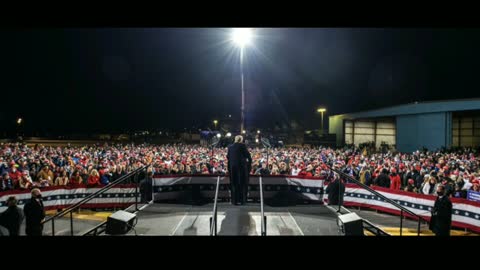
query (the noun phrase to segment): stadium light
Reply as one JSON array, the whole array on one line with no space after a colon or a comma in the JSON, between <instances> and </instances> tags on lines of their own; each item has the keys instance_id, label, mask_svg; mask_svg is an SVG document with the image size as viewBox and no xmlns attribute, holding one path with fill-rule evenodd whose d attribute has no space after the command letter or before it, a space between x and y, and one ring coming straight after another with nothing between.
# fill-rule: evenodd
<instances>
[{"instance_id":1,"label":"stadium light","mask_svg":"<svg viewBox=\"0 0 480 270\"><path fill-rule=\"evenodd\" d=\"M246 46L251 44L253 39L253 32L251 28L234 28L231 35L231 40L240 50L240 58L241 80L241 90L242 94L241 111L241 123L240 130L244 130L245 120L245 99L244 78L243 63L244 49Z\"/></svg>"},{"instance_id":2,"label":"stadium light","mask_svg":"<svg viewBox=\"0 0 480 270\"><path fill-rule=\"evenodd\" d=\"M242 130L242 134L246 134L246 130Z\"/></svg>"},{"instance_id":3,"label":"stadium light","mask_svg":"<svg viewBox=\"0 0 480 270\"><path fill-rule=\"evenodd\" d=\"M215 136L217 136L217 138L221 138L221 134L219 133Z\"/></svg>"},{"instance_id":4,"label":"stadium light","mask_svg":"<svg viewBox=\"0 0 480 270\"><path fill-rule=\"evenodd\" d=\"M253 35L252 32L253 31L249 28L234 28L232 34L232 40L234 44L243 49L243 48L251 43Z\"/></svg>"},{"instance_id":5,"label":"stadium light","mask_svg":"<svg viewBox=\"0 0 480 270\"><path fill-rule=\"evenodd\" d=\"M261 133L260 130L257 130L257 134L260 134Z\"/></svg>"},{"instance_id":6,"label":"stadium light","mask_svg":"<svg viewBox=\"0 0 480 270\"><path fill-rule=\"evenodd\" d=\"M229 131L226 135L226 137L231 137L232 135Z\"/></svg>"}]
</instances>

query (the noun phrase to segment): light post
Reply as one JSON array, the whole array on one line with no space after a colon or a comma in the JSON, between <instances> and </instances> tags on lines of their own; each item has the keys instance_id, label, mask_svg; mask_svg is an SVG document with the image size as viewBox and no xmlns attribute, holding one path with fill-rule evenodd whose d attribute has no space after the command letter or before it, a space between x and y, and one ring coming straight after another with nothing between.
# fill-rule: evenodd
<instances>
[{"instance_id":1,"label":"light post","mask_svg":"<svg viewBox=\"0 0 480 270\"><path fill-rule=\"evenodd\" d=\"M16 133L17 138L15 139L21 138L22 141L23 138L21 137L22 131L22 126L23 120L20 116L19 119L18 117L16 121L17 127L17 135Z\"/></svg>"},{"instance_id":2,"label":"light post","mask_svg":"<svg viewBox=\"0 0 480 270\"><path fill-rule=\"evenodd\" d=\"M319 108L318 107L317 112L320 112L321 114L321 125L322 135L324 132L324 112L326 112L326 109L324 108Z\"/></svg>"},{"instance_id":3,"label":"light post","mask_svg":"<svg viewBox=\"0 0 480 270\"><path fill-rule=\"evenodd\" d=\"M241 117L241 123L240 127L241 133L244 129L245 125L245 98L244 79L243 62L244 50L245 46L249 45L252 39L252 30L248 28L234 28L232 34L232 41L236 46L240 48L240 58L241 80Z\"/></svg>"}]
</instances>

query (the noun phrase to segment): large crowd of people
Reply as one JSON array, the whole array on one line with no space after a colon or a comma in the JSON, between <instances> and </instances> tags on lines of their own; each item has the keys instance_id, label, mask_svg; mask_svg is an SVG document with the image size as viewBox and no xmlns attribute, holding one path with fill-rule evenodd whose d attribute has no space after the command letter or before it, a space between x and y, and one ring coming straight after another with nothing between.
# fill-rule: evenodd
<instances>
[{"instance_id":1,"label":"large crowd of people","mask_svg":"<svg viewBox=\"0 0 480 270\"><path fill-rule=\"evenodd\" d=\"M10 143L0 145L0 190L28 189L52 186L78 185L97 186L106 185L124 175L146 164L150 164L154 173L163 175L228 174L226 148L213 148L196 145L106 145L49 147L45 146L30 146ZM368 153L363 149L350 148L336 149L329 148L287 147L267 149L258 147L249 149L253 160L250 173L256 175L290 175L302 177L316 177L328 180L333 175L330 166L342 171L369 186L379 186L392 189L425 194L434 194L437 186L441 184L446 186L447 194L454 197L466 198L468 190L480 191L480 155L475 149L461 149L453 151L417 151L413 153Z\"/></svg>"}]
</instances>

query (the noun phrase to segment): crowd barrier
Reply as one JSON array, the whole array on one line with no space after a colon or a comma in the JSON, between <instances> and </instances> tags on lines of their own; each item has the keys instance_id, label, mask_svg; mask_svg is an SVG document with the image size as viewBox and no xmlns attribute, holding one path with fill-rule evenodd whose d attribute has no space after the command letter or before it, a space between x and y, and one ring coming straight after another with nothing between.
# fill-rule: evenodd
<instances>
[{"instance_id":1,"label":"crowd barrier","mask_svg":"<svg viewBox=\"0 0 480 270\"><path fill-rule=\"evenodd\" d=\"M174 176L155 175L153 179L153 194L156 201L180 199L195 194L205 198L213 198L217 176L212 175ZM324 202L324 180L316 178L306 178L290 176L266 176L262 178L264 185L264 196L266 200L277 195L294 194L305 200ZM85 197L97 191L102 187L89 188L82 186L73 187L48 187L41 189L46 210L65 208L76 203ZM417 214L429 220L430 216L430 211L434 204L435 196L425 195L402 191L396 191L379 187L372 187L377 191L388 198L393 200ZM364 189L354 184L347 184L344 197L344 205L367 208L393 214L400 215L400 210ZM480 202L469 201L465 199L451 198L453 205L452 226L459 228L465 228L480 233ZM117 186L85 204L82 208L98 208L127 207L135 202L135 184L126 184ZM0 213L6 209L6 201L8 197L14 195L19 201L20 208L31 198L30 191L6 191L0 193ZM229 198L229 176L221 176L219 192L219 198ZM254 198L259 197L258 190L258 176L250 176L249 196Z\"/></svg>"},{"instance_id":2,"label":"crowd barrier","mask_svg":"<svg viewBox=\"0 0 480 270\"><path fill-rule=\"evenodd\" d=\"M54 187L45 187L41 189L42 195L42 199L44 204L45 210L53 210L66 208L78 202L89 195L99 190L102 187L87 187L83 185L78 185L76 186L66 186L62 187L58 186ZM124 185L118 185L111 189L88 202L81 208L122 208L127 207L135 202L135 185L131 184ZM11 196L16 196L18 201L18 205L21 209L31 197L30 191L26 190L24 191L17 190L13 191L8 191L0 192L0 212L1 212L7 209L6 200Z\"/></svg>"},{"instance_id":3,"label":"crowd barrier","mask_svg":"<svg viewBox=\"0 0 480 270\"><path fill-rule=\"evenodd\" d=\"M217 176L207 175L196 175L194 176L154 176L154 188L155 200L172 200L177 199L189 192L195 192L203 197L214 198L215 188ZM316 178L308 179L299 177L277 176L262 176L264 194L264 198L268 199L273 197L278 194L293 193L299 195L299 197L305 200L322 201L324 189L324 180ZM250 176L249 181L249 198L259 198L259 176ZM229 177L221 175L218 198L229 198Z\"/></svg>"},{"instance_id":4,"label":"crowd barrier","mask_svg":"<svg viewBox=\"0 0 480 270\"><path fill-rule=\"evenodd\" d=\"M431 216L430 212L433 208L436 196L420 194L398 190L398 191L380 187L373 187L373 189L388 198L394 201L415 213L429 220ZM355 206L372 209L396 215L400 215L400 210L394 206L377 196L372 194L366 190L354 184L347 184L344 196L344 206ZM453 211L452 216L452 226L459 228L465 228L476 232L480 232L480 203L458 198L451 198Z\"/></svg>"}]
</instances>

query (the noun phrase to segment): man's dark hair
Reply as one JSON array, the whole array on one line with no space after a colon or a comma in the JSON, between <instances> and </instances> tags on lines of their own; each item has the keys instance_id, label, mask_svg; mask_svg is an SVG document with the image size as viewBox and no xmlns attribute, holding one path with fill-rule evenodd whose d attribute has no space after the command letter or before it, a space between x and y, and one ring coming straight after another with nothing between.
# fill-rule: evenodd
<instances>
[{"instance_id":1,"label":"man's dark hair","mask_svg":"<svg viewBox=\"0 0 480 270\"><path fill-rule=\"evenodd\" d=\"M8 196L7 203L13 203L13 205L17 205L17 200L15 196L10 196L9 198Z\"/></svg>"}]
</instances>

